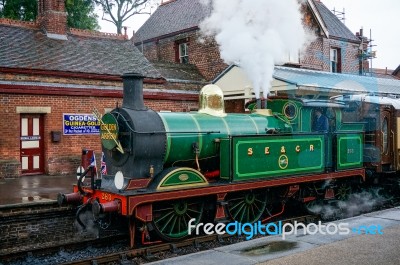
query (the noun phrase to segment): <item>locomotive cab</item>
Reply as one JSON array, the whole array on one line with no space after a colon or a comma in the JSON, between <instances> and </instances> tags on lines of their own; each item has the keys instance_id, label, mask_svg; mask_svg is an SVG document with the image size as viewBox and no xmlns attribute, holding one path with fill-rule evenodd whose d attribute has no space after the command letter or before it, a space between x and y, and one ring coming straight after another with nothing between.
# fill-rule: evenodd
<instances>
[{"instance_id":1,"label":"locomotive cab","mask_svg":"<svg viewBox=\"0 0 400 265\"><path fill-rule=\"evenodd\" d=\"M399 143L400 127L400 117L399 113L400 107L400 99L392 97L364 94L359 95L348 95L336 97L333 99L348 102L352 106L348 112L343 115L344 121L353 120L365 123L365 154L364 159L366 166L371 171L370 175L374 174L373 172L380 174L394 173L400 171L400 163L399 159L400 155Z\"/></svg>"},{"instance_id":2,"label":"locomotive cab","mask_svg":"<svg viewBox=\"0 0 400 265\"><path fill-rule=\"evenodd\" d=\"M268 100L268 105L274 113L278 113L290 123L294 131L299 134L310 134L323 135L324 141L325 171L340 171L362 167L363 161L364 123L357 120L344 120L343 115L348 112L350 108L348 102L337 100L326 100L298 98L272 97ZM323 130L315 128L316 120L320 115L325 119L326 125Z\"/></svg>"}]
</instances>

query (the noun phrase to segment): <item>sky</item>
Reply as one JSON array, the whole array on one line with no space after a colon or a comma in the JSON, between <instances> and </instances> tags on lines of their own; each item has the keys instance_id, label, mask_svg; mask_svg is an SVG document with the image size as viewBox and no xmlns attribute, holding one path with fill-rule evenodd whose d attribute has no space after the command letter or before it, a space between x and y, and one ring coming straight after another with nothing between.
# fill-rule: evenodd
<instances>
[{"instance_id":1,"label":"sky","mask_svg":"<svg viewBox=\"0 0 400 265\"><path fill-rule=\"evenodd\" d=\"M137 31L144 23L150 16L149 14L139 14L133 16L126 21L126 22L122 25L127 26L127 32L129 37L132 37L133 33L133 31ZM101 28L101 30L99 31L111 33L116 33L116 26L110 22L101 19L102 17L103 12L102 12L100 7L96 7L96 11L98 15L98 22ZM161 0L151 0L156 4L152 4L151 9L149 9L149 12L153 13L155 10L157 6L157 2L161 2Z\"/></svg>"},{"instance_id":2,"label":"sky","mask_svg":"<svg viewBox=\"0 0 400 265\"><path fill-rule=\"evenodd\" d=\"M331 10L335 9L338 11L345 11L345 25L355 34L362 27L365 35L369 38L370 30L371 30L373 40L372 44L376 45L372 50L376 51L377 58L372 60L372 68L386 68L394 70L400 65L400 33L398 29L397 24L400 14L400 0L382 0L378 1L368 0L320 0ZM138 29L145 22L149 15L139 15L127 22L128 30L128 35L132 37L132 31ZM101 31L108 32L116 32L115 26L109 22L101 21L101 15L99 12L99 23L101 27Z\"/></svg>"},{"instance_id":3,"label":"sky","mask_svg":"<svg viewBox=\"0 0 400 265\"><path fill-rule=\"evenodd\" d=\"M149 17L149 15L147 14L141 14L135 16L131 18L125 23L122 25L127 26L127 32L129 37L132 37L134 31L136 32L143 24ZM116 26L113 24L109 22L102 20L101 19L101 14L100 12L98 13L99 17L98 21L101 28L100 32L115 33L116 33Z\"/></svg>"},{"instance_id":4,"label":"sky","mask_svg":"<svg viewBox=\"0 0 400 265\"><path fill-rule=\"evenodd\" d=\"M398 22L400 14L400 0L382 0L378 1L366 0L321 0L330 10L334 9L340 11L345 11L345 25L354 33L359 31L362 26L365 35L369 38L370 28L372 33L372 44L377 45L371 49L376 51L377 56L378 57L372 60L372 68L386 68L394 70L400 65L400 33L398 27Z\"/></svg>"}]
</instances>

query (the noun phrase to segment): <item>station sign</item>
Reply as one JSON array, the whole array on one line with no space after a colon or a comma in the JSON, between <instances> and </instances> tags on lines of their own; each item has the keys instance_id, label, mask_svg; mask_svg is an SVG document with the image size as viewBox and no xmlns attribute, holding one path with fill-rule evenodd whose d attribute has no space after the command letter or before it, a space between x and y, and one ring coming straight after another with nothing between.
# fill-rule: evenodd
<instances>
[{"instance_id":1,"label":"station sign","mask_svg":"<svg viewBox=\"0 0 400 265\"><path fill-rule=\"evenodd\" d=\"M20 139L22 141L31 141L40 140L41 138L41 136L21 136Z\"/></svg>"},{"instance_id":2,"label":"station sign","mask_svg":"<svg viewBox=\"0 0 400 265\"><path fill-rule=\"evenodd\" d=\"M100 121L92 114L63 114L63 134L66 135L78 135L99 134L100 132Z\"/></svg>"}]
</instances>

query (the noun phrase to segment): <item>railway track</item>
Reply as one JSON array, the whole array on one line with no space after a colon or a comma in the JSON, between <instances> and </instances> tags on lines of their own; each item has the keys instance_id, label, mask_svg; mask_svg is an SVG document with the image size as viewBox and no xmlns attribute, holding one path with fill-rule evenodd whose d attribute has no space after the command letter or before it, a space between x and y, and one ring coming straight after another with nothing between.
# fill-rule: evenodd
<instances>
[{"instance_id":1,"label":"railway track","mask_svg":"<svg viewBox=\"0 0 400 265\"><path fill-rule=\"evenodd\" d=\"M217 235L201 236L174 243L163 243L151 244L133 249L128 248L129 242L127 234L121 233L116 235L104 236L97 238L91 238L69 243L61 242L57 244L48 245L41 247L21 248L21 250L8 253L0 252L0 265L9 263L18 265L21 264L114 264L112 263L122 264L130 262L143 263L150 261L163 259L168 257L195 252L199 250L203 250L212 248L227 244L236 243L245 240L243 236ZM292 222L296 221L304 223L316 222L320 220L320 216L316 215L304 215L286 218L281 222ZM378 210L400 205L398 198L396 199L391 198L384 201L373 210ZM43 210L48 214L46 218L50 216L55 217L58 216L47 209ZM8 214L7 219L3 216L8 223L12 223L13 219ZM31 220L40 219L36 212ZM53 261L51 261L54 256L64 256ZM93 253L87 253L87 249L94 249ZM21 215L16 215L17 220L22 220ZM56 210L61 214L64 212ZM83 250L84 254L78 252ZM9 210L10 214L14 210ZM29 261L39 261L37 263ZM363 213L369 212L365 210ZM48 206L53 208L53 205ZM215 242L219 243L216 246Z\"/></svg>"},{"instance_id":2,"label":"railway track","mask_svg":"<svg viewBox=\"0 0 400 265\"><path fill-rule=\"evenodd\" d=\"M171 251L169 252L175 253L180 252L182 248L193 246L194 248L201 249L203 243L217 241L222 244L228 236L224 235L224 236L211 235L213 236L201 236L194 239L189 239L176 243L165 243L147 247L143 247L136 249L129 250L111 254L86 259L82 260L63 263L63 265L78 265L107 264L111 262L119 262L120 264L130 259L141 257L145 260L149 261L157 259L156 255L162 252Z\"/></svg>"},{"instance_id":3,"label":"railway track","mask_svg":"<svg viewBox=\"0 0 400 265\"><path fill-rule=\"evenodd\" d=\"M15 251L11 253L0 254L0 260L6 262L18 264L24 264L25 261L33 260L39 257L44 257L54 255L61 252L72 252L78 250L90 248L97 248L107 246L111 242L119 242L127 244L128 240L126 235L118 235L114 236L110 236L96 239L89 239L78 242L62 243L56 245L36 248L32 249L23 249L19 251Z\"/></svg>"},{"instance_id":4,"label":"railway track","mask_svg":"<svg viewBox=\"0 0 400 265\"><path fill-rule=\"evenodd\" d=\"M244 236L219 235L215 235L200 236L173 243L158 243L133 249L128 249L128 235L119 235L93 239L88 239L80 242L62 243L49 247L30 249L26 249L11 253L0 255L0 260L6 264L20 265L24 264L62 264L66 265L81 264L123 264L136 259L135 263L143 263L151 261L163 259L167 257L191 253L200 250L204 250L218 246L240 242L245 240ZM305 216L295 217L282 220L283 223L289 222L300 221L305 223L314 222L319 216L306 215ZM94 250L92 254L88 254L88 249ZM111 251L113 253L104 254L106 251ZM114 246L111 250L110 245Z\"/></svg>"},{"instance_id":5,"label":"railway track","mask_svg":"<svg viewBox=\"0 0 400 265\"><path fill-rule=\"evenodd\" d=\"M201 236L174 243L163 243L141 248L125 250L110 254L87 258L85 259L62 263L64 265L82 265L105 264L141 264L153 261L161 260L172 257L189 254L197 251L211 249L225 245L238 243L245 240L245 236L230 235L226 234L222 235L214 235ZM296 221L305 224L312 223L316 223L320 220L320 216L314 215L305 215L281 220L282 223L293 223ZM388 203L373 210L381 210L400 205L399 201L394 205L388 201ZM256 236L255 238L264 237L262 236Z\"/></svg>"}]
</instances>

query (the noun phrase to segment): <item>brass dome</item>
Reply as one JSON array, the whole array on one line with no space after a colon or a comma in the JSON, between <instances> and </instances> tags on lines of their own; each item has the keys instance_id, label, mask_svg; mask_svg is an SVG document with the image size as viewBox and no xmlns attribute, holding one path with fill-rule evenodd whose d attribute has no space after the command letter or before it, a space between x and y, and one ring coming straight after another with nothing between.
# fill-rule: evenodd
<instances>
[{"instance_id":1,"label":"brass dome","mask_svg":"<svg viewBox=\"0 0 400 265\"><path fill-rule=\"evenodd\" d=\"M224 98L222 90L216 85L211 84L203 87L200 92L199 99L199 113L203 113L219 117L224 117L227 115L224 110Z\"/></svg>"}]
</instances>

